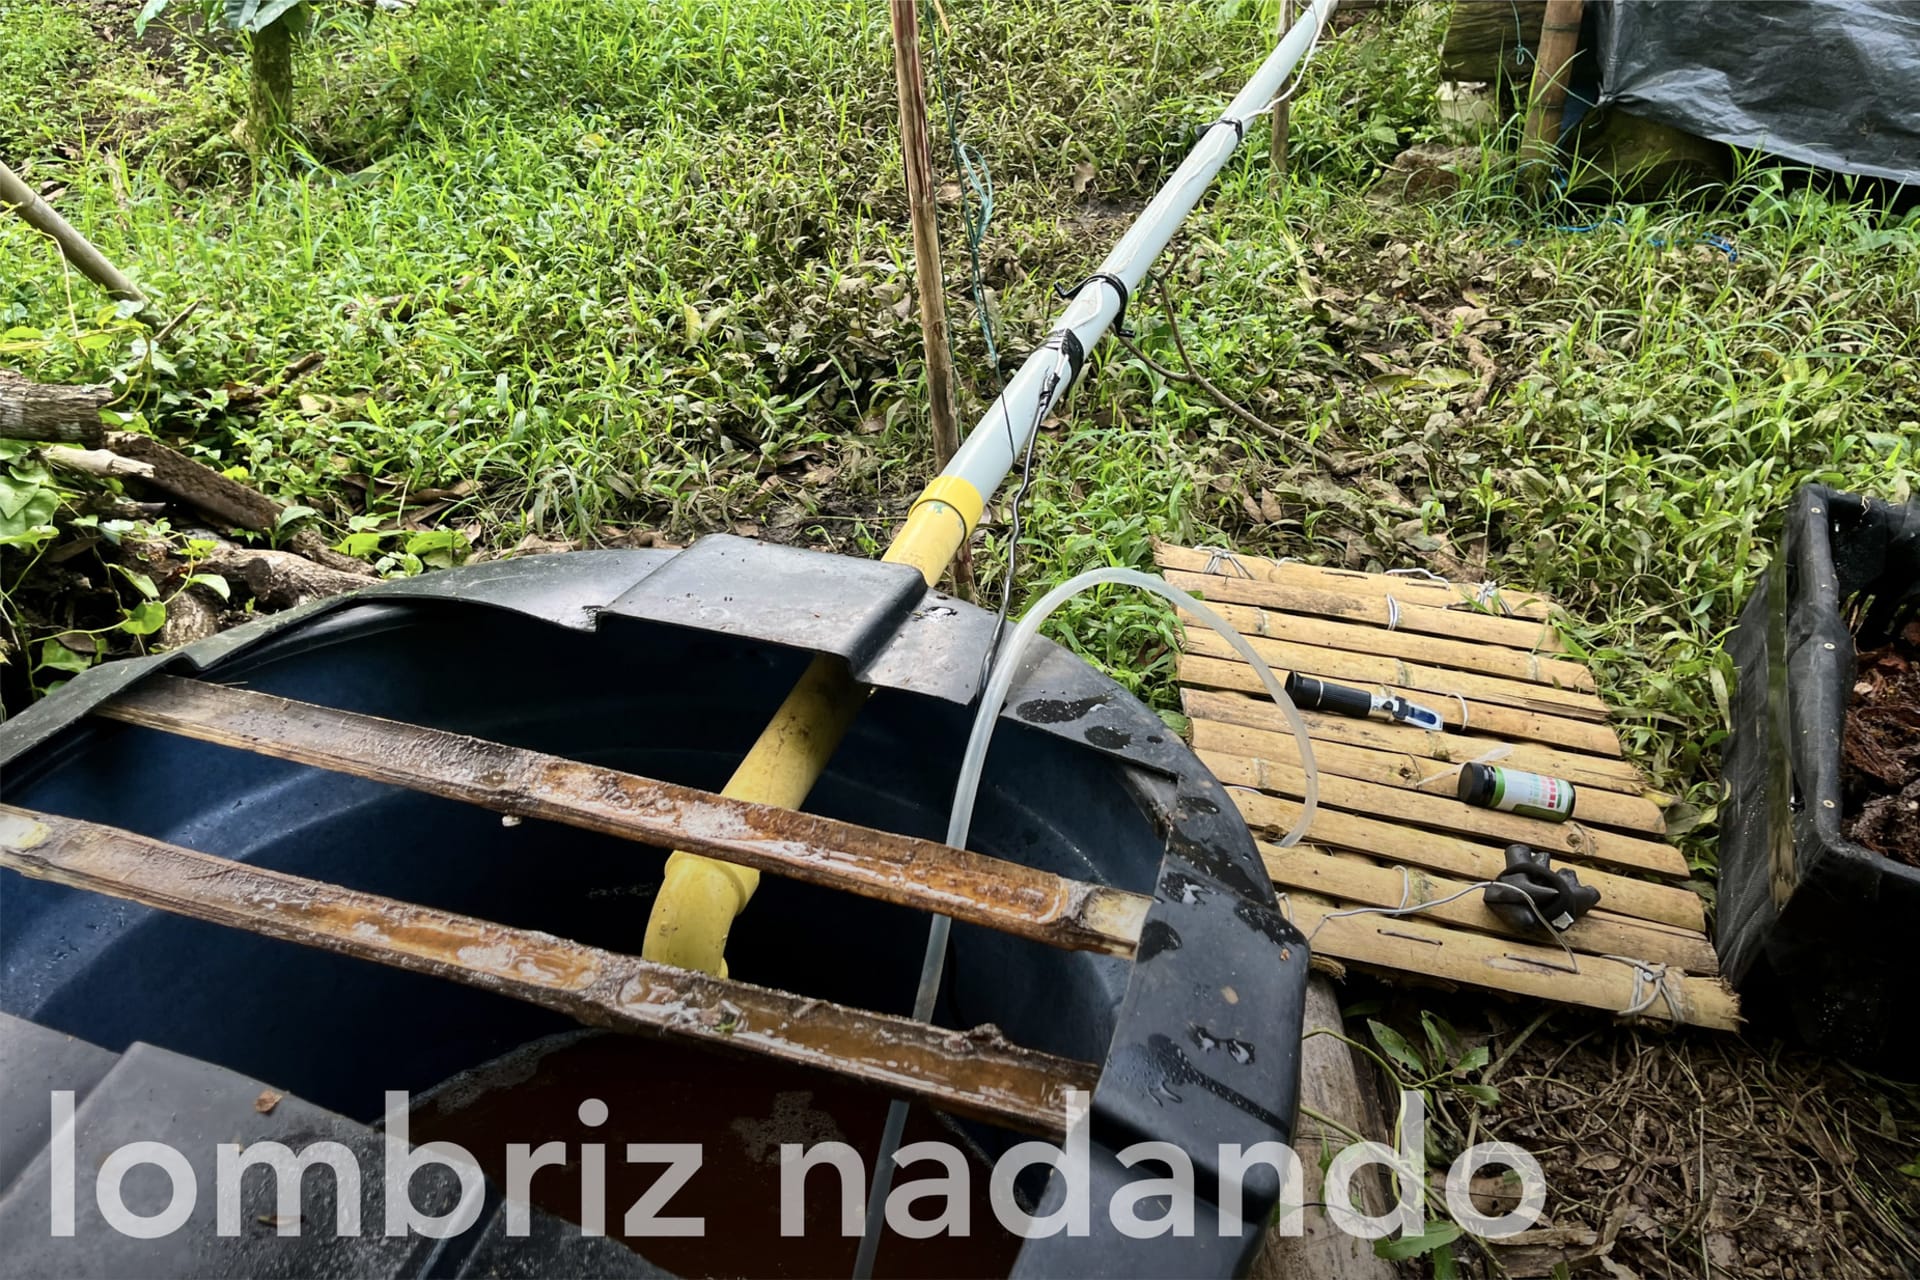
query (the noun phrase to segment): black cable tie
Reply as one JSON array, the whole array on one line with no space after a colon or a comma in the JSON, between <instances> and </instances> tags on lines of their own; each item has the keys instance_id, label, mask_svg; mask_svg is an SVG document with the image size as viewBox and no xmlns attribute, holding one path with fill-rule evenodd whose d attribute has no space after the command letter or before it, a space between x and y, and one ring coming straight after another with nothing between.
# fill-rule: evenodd
<instances>
[{"instance_id":1,"label":"black cable tie","mask_svg":"<svg viewBox=\"0 0 1920 1280\"><path fill-rule=\"evenodd\" d=\"M1124 281L1112 273L1095 272L1070 288L1056 285L1055 290L1057 296L1063 301L1073 299L1089 285L1095 282L1105 283L1115 290L1119 298L1120 306L1114 324L1114 330L1119 336L1130 338L1135 334L1126 326L1126 318L1130 297L1130 289Z\"/></svg>"},{"instance_id":2,"label":"black cable tie","mask_svg":"<svg viewBox=\"0 0 1920 1280\"><path fill-rule=\"evenodd\" d=\"M1086 352L1083 344L1073 329L1064 327L1051 333L1038 350L1058 350L1067 357L1069 372L1062 385L1071 386L1077 381L1084 364Z\"/></svg>"},{"instance_id":3,"label":"black cable tie","mask_svg":"<svg viewBox=\"0 0 1920 1280\"><path fill-rule=\"evenodd\" d=\"M1222 124L1232 125L1236 132L1236 148L1244 141L1245 133L1245 122L1235 117L1224 116L1211 123L1204 132L1208 132Z\"/></svg>"}]
</instances>

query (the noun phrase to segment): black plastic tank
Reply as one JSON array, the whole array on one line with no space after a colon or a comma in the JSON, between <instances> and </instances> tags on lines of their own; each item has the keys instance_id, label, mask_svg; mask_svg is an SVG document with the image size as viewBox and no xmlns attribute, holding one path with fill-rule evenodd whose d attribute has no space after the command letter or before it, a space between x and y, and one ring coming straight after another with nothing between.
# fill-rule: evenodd
<instances>
[{"instance_id":1,"label":"black plastic tank","mask_svg":"<svg viewBox=\"0 0 1920 1280\"><path fill-rule=\"evenodd\" d=\"M1782 551L1745 606L1728 645L1739 672L1725 761L1716 944L1726 976L1738 986L1750 1016L1785 1027L1810 1045L1898 1079L1920 1079L1920 996L1905 932L1920 906L1920 871L1848 839L1843 824L1853 817L1842 765L1842 747L1856 673L1855 650L1878 647L1920 618L1920 500L1898 506L1814 484L1799 490L1786 513Z\"/></svg>"},{"instance_id":2,"label":"black plastic tank","mask_svg":"<svg viewBox=\"0 0 1920 1280\"><path fill-rule=\"evenodd\" d=\"M588 552L486 564L391 584L261 621L173 654L98 668L0 728L0 797L8 804L109 824L213 854L627 952L638 952L664 851L540 822L504 823L498 815L415 793L90 717L99 701L161 670L464 733L694 786L718 790L813 653L837 653L876 691L808 801L810 811L914 836L941 838L992 616L932 590L911 569L714 536L685 551ZM1281 915L1250 835L1224 790L1155 714L1063 649L1041 644L1015 687L990 751L971 846L984 853L1155 897L1135 962L1058 949L958 925L936 1021L954 1027L995 1023L1016 1043L1101 1064L1092 1120L1095 1206L1091 1236L1027 1240L1012 1268L1017 1275L1227 1275L1245 1270L1279 1186L1256 1167L1245 1188L1245 1228L1224 1238L1208 1218L1220 1144L1291 1139L1307 946ZM474 990L0 872L0 1011L117 1053L142 1042L249 1077L357 1122L377 1120L385 1089L420 1093L570 1029L557 1015ZM889 1013L910 1008L928 919L912 911L768 875L731 936L733 977ZM1203 1206L1194 1238L1125 1239L1099 1210L1104 1189L1134 1177L1114 1157L1126 1144L1154 1138L1179 1144L1194 1159ZM971 1126L987 1156L1019 1136ZM744 1095L756 1089L750 1059L726 1075Z\"/></svg>"}]
</instances>

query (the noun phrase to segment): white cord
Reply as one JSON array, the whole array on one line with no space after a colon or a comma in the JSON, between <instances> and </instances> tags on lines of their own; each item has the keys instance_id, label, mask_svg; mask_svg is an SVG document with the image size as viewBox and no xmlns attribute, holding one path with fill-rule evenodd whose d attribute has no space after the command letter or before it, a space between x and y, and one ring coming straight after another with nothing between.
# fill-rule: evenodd
<instances>
[{"instance_id":1,"label":"white cord","mask_svg":"<svg viewBox=\"0 0 1920 1280\"><path fill-rule=\"evenodd\" d=\"M1243 636L1204 602L1158 578L1132 569L1109 567L1083 572L1045 594L1024 616L1005 644L994 653L992 667L980 696L956 784L945 843L954 848L966 848L988 747L1026 652L1045 620L1068 600L1093 587L1109 583L1133 586L1156 594L1210 626L1251 666L1295 733L1305 779L1302 810L1292 830L1279 842L1283 848L1299 842L1312 822L1318 805L1318 778L1308 728L1277 676ZM903 1137L908 1105L898 1099L890 1104L877 1156L868 1203L866 1231L856 1256L855 1277L870 1277L884 1221L885 1202L892 1182L892 1161ZM913 1012L915 1021L930 1021L943 975L951 924L948 916L932 916Z\"/></svg>"}]
</instances>

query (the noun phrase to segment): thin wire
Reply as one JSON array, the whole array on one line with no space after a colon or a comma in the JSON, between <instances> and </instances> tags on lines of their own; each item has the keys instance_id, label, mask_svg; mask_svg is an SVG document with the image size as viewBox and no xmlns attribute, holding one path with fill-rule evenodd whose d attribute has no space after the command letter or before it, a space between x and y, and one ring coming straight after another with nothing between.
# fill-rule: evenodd
<instances>
[{"instance_id":1,"label":"thin wire","mask_svg":"<svg viewBox=\"0 0 1920 1280\"><path fill-rule=\"evenodd\" d=\"M1314 0L1307 0L1306 7L1308 12L1316 21L1315 33L1307 49L1291 74L1287 83L1279 93L1244 123L1248 123L1290 101L1303 83L1304 73L1317 51L1329 21L1321 18Z\"/></svg>"},{"instance_id":2,"label":"thin wire","mask_svg":"<svg viewBox=\"0 0 1920 1280\"><path fill-rule=\"evenodd\" d=\"M983 655L977 681L979 691L984 693L992 666L999 649L1009 617L1017 568L1025 502L1032 483L1035 449L1042 422L1061 381L1061 367L1068 361L1062 352L1040 390L1023 457L1021 479L1012 501L1007 559L993 631ZM1007 418L1010 438L1012 428L1003 393L1001 399L1003 418Z\"/></svg>"},{"instance_id":3,"label":"thin wire","mask_svg":"<svg viewBox=\"0 0 1920 1280\"><path fill-rule=\"evenodd\" d=\"M1308 936L1309 945L1328 921L1337 918L1365 915L1382 915L1392 917L1413 915L1449 904L1476 892L1480 892L1495 886L1497 881L1477 881L1446 897L1400 908L1360 907L1324 914ZM1577 958L1558 930L1554 929L1541 912L1537 903L1523 895L1528 910L1565 953L1570 966L1561 971L1577 975L1581 973Z\"/></svg>"}]
</instances>

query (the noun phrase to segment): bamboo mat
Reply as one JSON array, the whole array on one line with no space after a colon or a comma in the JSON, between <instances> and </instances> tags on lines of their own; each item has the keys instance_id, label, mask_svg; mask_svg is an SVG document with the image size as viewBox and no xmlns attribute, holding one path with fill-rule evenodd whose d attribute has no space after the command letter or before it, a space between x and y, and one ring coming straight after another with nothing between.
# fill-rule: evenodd
<instances>
[{"instance_id":1,"label":"bamboo mat","mask_svg":"<svg viewBox=\"0 0 1920 1280\"><path fill-rule=\"evenodd\" d=\"M1319 777L1319 808L1304 840L1290 849L1275 844L1300 816L1305 781L1296 741L1252 669L1205 625L1185 625L1178 672L1195 751L1230 791L1257 837L1269 872L1295 924L1312 936L1315 954L1364 966L1654 1019L1732 1030L1740 1020L1737 997L1723 981L1685 861L1664 838L1666 797L1651 790L1623 754L1590 670L1568 656L1548 620L1555 606L1538 594L1411 575L1375 575L1160 543L1155 556L1168 582L1202 597L1242 633L1272 668L1405 696L1442 714L1446 733L1383 721L1305 712ZM1402 916L1337 914L1355 907L1398 907L1436 902L1505 871L1504 847L1515 841L1543 849L1601 893L1600 905L1559 936L1571 951L1503 922L1473 891L1446 905ZM1562 824L1467 805L1454 798L1461 763L1479 761L1566 778L1578 787L1573 821Z\"/></svg>"}]
</instances>

